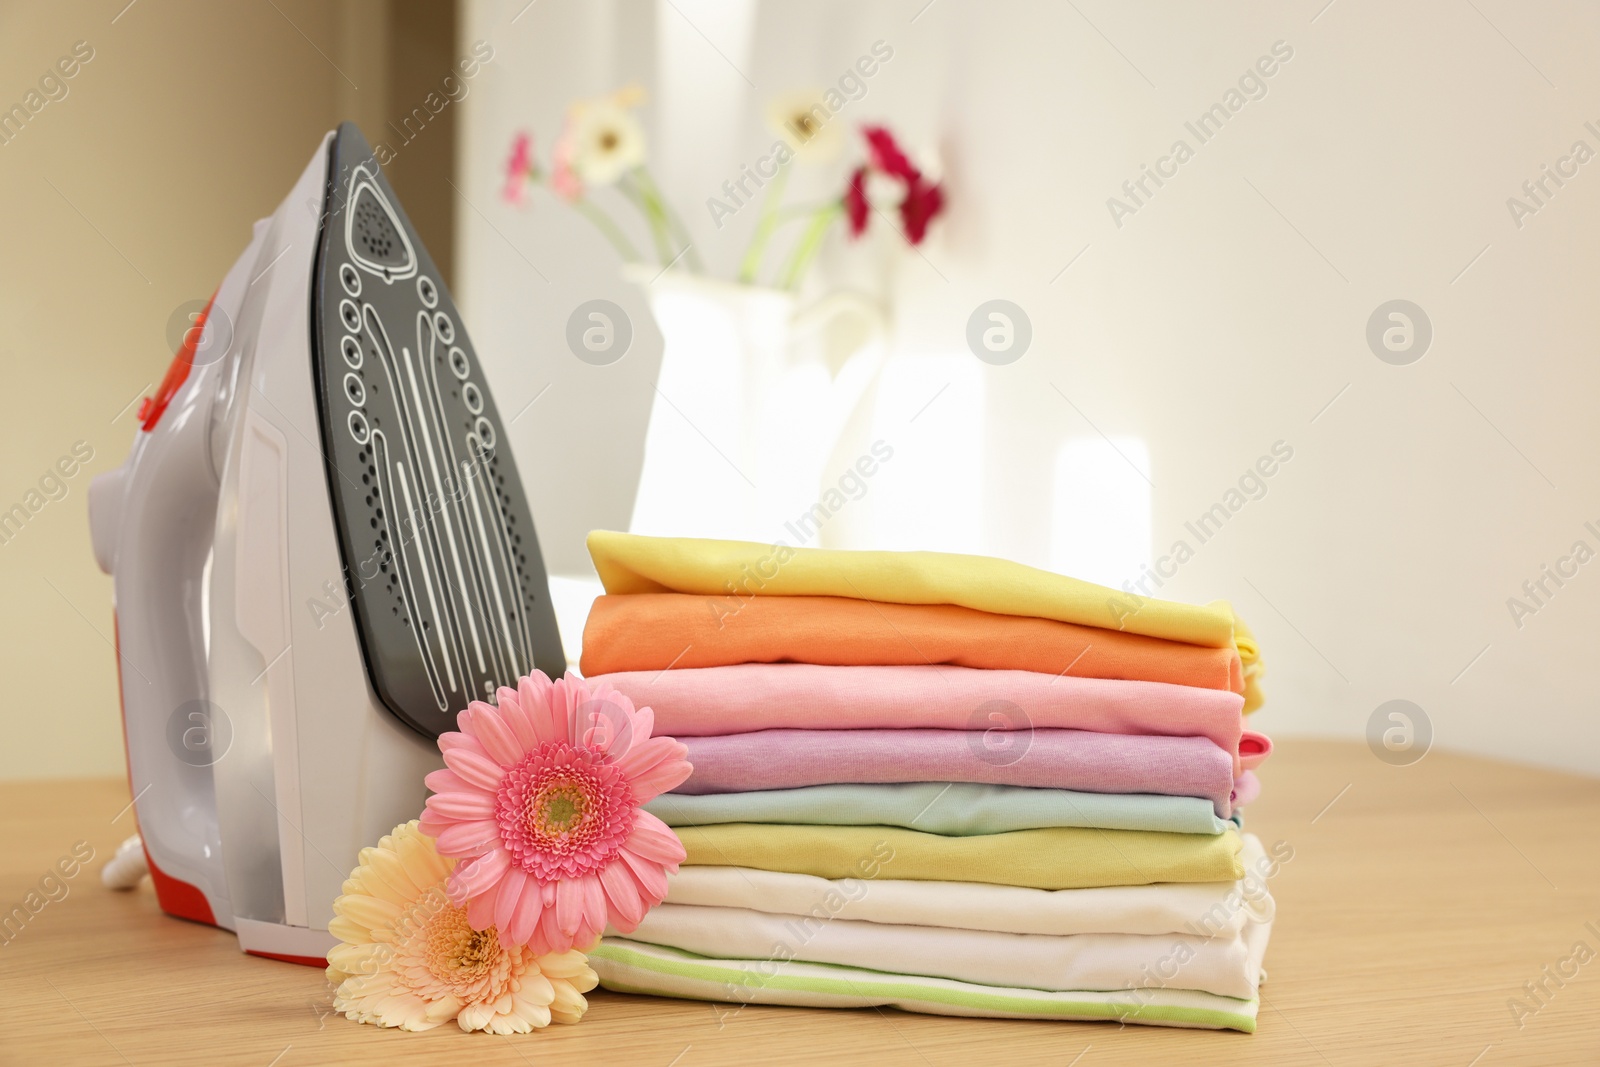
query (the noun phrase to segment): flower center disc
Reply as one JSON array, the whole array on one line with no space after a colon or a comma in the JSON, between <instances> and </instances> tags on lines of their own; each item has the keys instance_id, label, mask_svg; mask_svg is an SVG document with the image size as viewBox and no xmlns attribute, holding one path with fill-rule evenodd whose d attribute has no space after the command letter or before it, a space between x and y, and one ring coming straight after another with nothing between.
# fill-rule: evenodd
<instances>
[{"instance_id":1,"label":"flower center disc","mask_svg":"<svg viewBox=\"0 0 1600 1067\"><path fill-rule=\"evenodd\" d=\"M475 932L469 924L465 908L449 903L442 880L406 908L394 924L395 940L392 954L387 962L404 989L430 1002L454 996L468 1003L492 1002L512 990L512 980L526 968L526 949L501 945L495 928Z\"/></svg>"},{"instance_id":2,"label":"flower center disc","mask_svg":"<svg viewBox=\"0 0 1600 1067\"><path fill-rule=\"evenodd\" d=\"M606 866L621 848L633 826L635 802L624 774L611 762L610 758L563 742L546 742L506 772L496 800L496 819L503 841L519 867L542 882L578 876Z\"/></svg>"},{"instance_id":3,"label":"flower center disc","mask_svg":"<svg viewBox=\"0 0 1600 1067\"><path fill-rule=\"evenodd\" d=\"M427 947L426 958L430 971L440 980L469 982L482 977L490 971L501 955L497 931L492 927L484 931L473 931L467 921L464 908L447 905L430 918L424 927Z\"/></svg>"}]
</instances>

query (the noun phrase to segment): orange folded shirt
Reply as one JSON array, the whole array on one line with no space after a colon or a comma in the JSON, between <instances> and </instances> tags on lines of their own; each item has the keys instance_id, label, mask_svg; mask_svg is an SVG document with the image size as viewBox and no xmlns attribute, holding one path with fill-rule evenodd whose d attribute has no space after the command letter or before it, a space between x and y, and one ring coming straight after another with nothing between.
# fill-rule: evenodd
<instances>
[{"instance_id":1,"label":"orange folded shirt","mask_svg":"<svg viewBox=\"0 0 1600 1067\"><path fill-rule=\"evenodd\" d=\"M1097 678L1154 681L1244 693L1241 657L1234 648L1212 648L1052 620L993 614L955 605L905 605L826 596L751 597L730 612L724 600L686 593L603 595L594 602L584 631L581 670L588 677L611 672L707 667L746 663L796 662L843 666L947 664L986 669L1009 669Z\"/></svg>"}]
</instances>

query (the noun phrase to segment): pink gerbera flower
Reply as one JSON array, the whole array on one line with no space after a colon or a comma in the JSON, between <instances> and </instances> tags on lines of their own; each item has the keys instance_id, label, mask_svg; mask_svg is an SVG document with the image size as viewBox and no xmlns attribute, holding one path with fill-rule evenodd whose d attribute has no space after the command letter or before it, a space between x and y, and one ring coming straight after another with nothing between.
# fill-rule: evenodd
<instances>
[{"instance_id":1,"label":"pink gerbera flower","mask_svg":"<svg viewBox=\"0 0 1600 1067\"><path fill-rule=\"evenodd\" d=\"M667 877L687 855L675 833L640 805L686 781L692 770L683 745L668 737L652 737L653 711L640 708L605 684L591 685L572 673L553 683L538 672L519 680L518 689L499 688L495 706L476 700L457 717L460 730L439 736L446 768L426 776L431 791L421 822L422 832L435 838L439 854L460 860L446 884L451 903L464 906L474 929L497 928L504 943L529 946L536 955L588 949L608 924L630 933L667 892Z\"/></svg>"}]
</instances>

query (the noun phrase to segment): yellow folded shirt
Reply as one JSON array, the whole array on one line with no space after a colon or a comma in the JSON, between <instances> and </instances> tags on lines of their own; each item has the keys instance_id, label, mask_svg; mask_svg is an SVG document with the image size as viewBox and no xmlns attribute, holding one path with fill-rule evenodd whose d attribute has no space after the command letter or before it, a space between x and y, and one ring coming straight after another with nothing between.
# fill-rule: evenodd
<instances>
[{"instance_id":1,"label":"yellow folded shirt","mask_svg":"<svg viewBox=\"0 0 1600 1067\"><path fill-rule=\"evenodd\" d=\"M1257 683L1262 671L1256 639L1224 600L1198 606L1140 596L1005 560L949 553L830 550L723 540L651 537L599 530L590 533L586 544L608 594L678 592L712 597L712 612L735 613L742 600L753 595L831 596L904 604L953 604L996 614L1033 617L1109 629L1213 648L1236 647L1245 671L1247 712L1262 703Z\"/></svg>"},{"instance_id":2,"label":"yellow folded shirt","mask_svg":"<svg viewBox=\"0 0 1600 1067\"><path fill-rule=\"evenodd\" d=\"M674 829L687 850L686 865L733 866L810 875L826 879L869 878L987 883L1049 890L1173 882L1224 882L1243 878L1240 837L1233 829L1217 835L1078 828L1044 828L965 837L948 837L888 826L828 826L727 823Z\"/></svg>"}]
</instances>

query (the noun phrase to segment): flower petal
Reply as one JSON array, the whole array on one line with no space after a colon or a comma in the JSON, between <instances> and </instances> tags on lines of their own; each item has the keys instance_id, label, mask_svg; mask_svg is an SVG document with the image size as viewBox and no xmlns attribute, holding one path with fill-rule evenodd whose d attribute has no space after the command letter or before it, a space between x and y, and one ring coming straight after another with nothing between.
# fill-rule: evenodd
<instances>
[{"instance_id":1,"label":"flower petal","mask_svg":"<svg viewBox=\"0 0 1600 1067\"><path fill-rule=\"evenodd\" d=\"M612 862L600 870L599 878L610 905L610 922L620 930L630 932L636 927L646 913L646 906L640 895L639 884L626 863Z\"/></svg>"},{"instance_id":2,"label":"flower petal","mask_svg":"<svg viewBox=\"0 0 1600 1067\"><path fill-rule=\"evenodd\" d=\"M450 897L458 903L463 899L480 896L493 888L509 867L511 861L509 853L502 849L496 849L457 867L449 878Z\"/></svg>"},{"instance_id":3,"label":"flower petal","mask_svg":"<svg viewBox=\"0 0 1600 1067\"><path fill-rule=\"evenodd\" d=\"M457 1016L457 1023L463 1031L471 1032L484 1029L493 1017L494 1013L491 1006L475 1003L463 1005Z\"/></svg>"},{"instance_id":4,"label":"flower petal","mask_svg":"<svg viewBox=\"0 0 1600 1067\"><path fill-rule=\"evenodd\" d=\"M404 905L419 896L420 888L414 884L406 872L403 864L396 852L380 849L363 856L362 882L374 893L398 904Z\"/></svg>"},{"instance_id":5,"label":"flower petal","mask_svg":"<svg viewBox=\"0 0 1600 1067\"><path fill-rule=\"evenodd\" d=\"M630 780L630 788L637 801L645 803L680 786L689 779L693 771L692 764L685 760L669 760L658 764L650 770Z\"/></svg>"},{"instance_id":6,"label":"flower petal","mask_svg":"<svg viewBox=\"0 0 1600 1067\"><path fill-rule=\"evenodd\" d=\"M665 898L668 887L666 873L660 863L641 857L625 846L618 853L618 860L625 862L639 884L642 897L648 906L653 907Z\"/></svg>"},{"instance_id":7,"label":"flower petal","mask_svg":"<svg viewBox=\"0 0 1600 1067\"><path fill-rule=\"evenodd\" d=\"M497 791L505 770L480 751L473 751L465 747L455 747L442 752L447 766L463 778L470 785L493 792Z\"/></svg>"},{"instance_id":8,"label":"flower petal","mask_svg":"<svg viewBox=\"0 0 1600 1067\"><path fill-rule=\"evenodd\" d=\"M575 935L580 929L583 921L584 891L581 882L575 879L567 879L556 884L556 923L562 933L569 936Z\"/></svg>"},{"instance_id":9,"label":"flower petal","mask_svg":"<svg viewBox=\"0 0 1600 1067\"><path fill-rule=\"evenodd\" d=\"M511 767L522 759L526 751L500 710L485 703L474 701L468 710L472 713L471 721L475 735L482 745L487 755L502 767Z\"/></svg>"},{"instance_id":10,"label":"flower petal","mask_svg":"<svg viewBox=\"0 0 1600 1067\"><path fill-rule=\"evenodd\" d=\"M514 992L514 999L520 1009L524 1004L533 1007L547 1007L554 999L554 990L550 979L541 973L529 972L520 977L521 987Z\"/></svg>"},{"instance_id":11,"label":"flower petal","mask_svg":"<svg viewBox=\"0 0 1600 1067\"><path fill-rule=\"evenodd\" d=\"M547 1004L537 1004L525 1000L519 991L511 1016L520 1022L524 1028L517 1030L520 1034L535 1029L542 1029L549 1025L552 1020L552 1014Z\"/></svg>"},{"instance_id":12,"label":"flower petal","mask_svg":"<svg viewBox=\"0 0 1600 1067\"><path fill-rule=\"evenodd\" d=\"M478 788L468 784L459 774L446 768L433 771L425 776L424 783L432 792L458 792L472 790Z\"/></svg>"},{"instance_id":13,"label":"flower petal","mask_svg":"<svg viewBox=\"0 0 1600 1067\"><path fill-rule=\"evenodd\" d=\"M458 722L468 732L447 732L440 735L437 743L442 753L458 749L464 749L482 755L487 755L482 745L473 732L473 718L470 706L457 715Z\"/></svg>"},{"instance_id":14,"label":"flower petal","mask_svg":"<svg viewBox=\"0 0 1600 1067\"><path fill-rule=\"evenodd\" d=\"M369 896L354 895L337 897L334 905L336 913L371 931L387 930L401 914L400 907L390 902Z\"/></svg>"},{"instance_id":15,"label":"flower petal","mask_svg":"<svg viewBox=\"0 0 1600 1067\"><path fill-rule=\"evenodd\" d=\"M405 835L398 839L395 849L396 854L405 866L408 875L413 883L420 888L425 889L435 886L448 874L455 864L455 860L443 858L438 854L433 840L419 829L418 833Z\"/></svg>"},{"instance_id":16,"label":"flower petal","mask_svg":"<svg viewBox=\"0 0 1600 1067\"><path fill-rule=\"evenodd\" d=\"M637 811L634 825L626 844L627 848L642 856L662 864L675 865L681 864L686 857L685 847L677 835L658 818L648 811Z\"/></svg>"},{"instance_id":17,"label":"flower petal","mask_svg":"<svg viewBox=\"0 0 1600 1067\"><path fill-rule=\"evenodd\" d=\"M543 887L536 884L526 883L510 921L501 926L501 936L513 944L528 944L533 938L545 910L543 898Z\"/></svg>"},{"instance_id":18,"label":"flower petal","mask_svg":"<svg viewBox=\"0 0 1600 1067\"><path fill-rule=\"evenodd\" d=\"M518 680L517 689L519 704L531 723L537 726L547 719L552 684L549 678L542 672L536 670ZM537 737L541 741L554 739L541 733Z\"/></svg>"},{"instance_id":19,"label":"flower petal","mask_svg":"<svg viewBox=\"0 0 1600 1067\"><path fill-rule=\"evenodd\" d=\"M582 952L569 951L562 953L552 953L541 956L538 961L541 973L550 978L573 978L588 970L586 958Z\"/></svg>"},{"instance_id":20,"label":"flower petal","mask_svg":"<svg viewBox=\"0 0 1600 1067\"><path fill-rule=\"evenodd\" d=\"M436 847L441 855L459 858L477 857L491 851L502 852L499 826L493 819L464 822L454 822L443 828L435 840Z\"/></svg>"},{"instance_id":21,"label":"flower petal","mask_svg":"<svg viewBox=\"0 0 1600 1067\"><path fill-rule=\"evenodd\" d=\"M635 708L632 717L632 735L636 745L651 738L655 729L654 712L649 706Z\"/></svg>"},{"instance_id":22,"label":"flower petal","mask_svg":"<svg viewBox=\"0 0 1600 1067\"><path fill-rule=\"evenodd\" d=\"M503 719L516 737L524 752L536 750L542 741L534 727L532 717L524 706L523 698L518 690L501 687L497 692L497 707Z\"/></svg>"},{"instance_id":23,"label":"flower petal","mask_svg":"<svg viewBox=\"0 0 1600 1067\"><path fill-rule=\"evenodd\" d=\"M469 926L476 930L485 930L494 925L493 918L493 909L494 899L492 895L486 893L468 898L465 904Z\"/></svg>"},{"instance_id":24,"label":"flower petal","mask_svg":"<svg viewBox=\"0 0 1600 1067\"><path fill-rule=\"evenodd\" d=\"M328 925L328 931L344 943L357 944L372 943L370 929L352 919L337 913Z\"/></svg>"},{"instance_id":25,"label":"flower petal","mask_svg":"<svg viewBox=\"0 0 1600 1067\"><path fill-rule=\"evenodd\" d=\"M456 1017L464 1002L461 998L453 995L447 995L426 1005L425 1014L426 1018L432 1022L439 1023L450 1021Z\"/></svg>"},{"instance_id":26,"label":"flower petal","mask_svg":"<svg viewBox=\"0 0 1600 1067\"><path fill-rule=\"evenodd\" d=\"M555 998L551 1006L553 1017L559 1013L581 1017L587 1006L586 1000L571 981L552 982L555 992Z\"/></svg>"},{"instance_id":27,"label":"flower petal","mask_svg":"<svg viewBox=\"0 0 1600 1067\"><path fill-rule=\"evenodd\" d=\"M603 932L607 924L610 909L606 893L598 876L592 873L584 876L579 880L584 892L583 921L580 934L588 934L579 938L583 943L581 947L586 949L592 946L592 942Z\"/></svg>"},{"instance_id":28,"label":"flower petal","mask_svg":"<svg viewBox=\"0 0 1600 1067\"><path fill-rule=\"evenodd\" d=\"M427 799L426 808L440 817L452 820L477 820L493 818L495 811L495 799L491 794L478 790L455 792L439 792Z\"/></svg>"},{"instance_id":29,"label":"flower petal","mask_svg":"<svg viewBox=\"0 0 1600 1067\"><path fill-rule=\"evenodd\" d=\"M546 907L541 916L537 927L530 941L530 948L541 956L548 953L570 951L573 947L573 937L560 930L554 907Z\"/></svg>"},{"instance_id":30,"label":"flower petal","mask_svg":"<svg viewBox=\"0 0 1600 1067\"><path fill-rule=\"evenodd\" d=\"M683 783L692 774L692 765L687 762L687 747L674 739L666 737L652 737L634 745L617 759L617 765L628 777L635 797L642 803Z\"/></svg>"},{"instance_id":31,"label":"flower petal","mask_svg":"<svg viewBox=\"0 0 1600 1067\"><path fill-rule=\"evenodd\" d=\"M432 838L436 838L438 834L457 820L439 815L436 811L427 807L425 802L424 810L419 819L419 825L422 833Z\"/></svg>"},{"instance_id":32,"label":"flower petal","mask_svg":"<svg viewBox=\"0 0 1600 1067\"><path fill-rule=\"evenodd\" d=\"M495 899L495 925L502 933L510 927L516 909L521 900L528 878L526 872L519 868L512 866L506 871L499 884Z\"/></svg>"}]
</instances>

